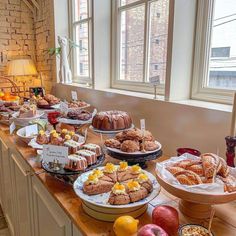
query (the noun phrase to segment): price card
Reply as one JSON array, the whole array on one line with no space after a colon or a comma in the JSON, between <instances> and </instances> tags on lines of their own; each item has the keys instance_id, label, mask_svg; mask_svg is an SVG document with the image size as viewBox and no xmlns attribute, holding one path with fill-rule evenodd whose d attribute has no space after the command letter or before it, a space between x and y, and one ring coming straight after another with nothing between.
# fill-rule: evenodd
<instances>
[{"instance_id":1,"label":"price card","mask_svg":"<svg viewBox=\"0 0 236 236\"><path fill-rule=\"evenodd\" d=\"M85 143L87 139L88 129L86 129L84 135Z\"/></svg>"},{"instance_id":2,"label":"price card","mask_svg":"<svg viewBox=\"0 0 236 236\"><path fill-rule=\"evenodd\" d=\"M145 130L145 119L140 119L140 127L143 134Z\"/></svg>"},{"instance_id":3,"label":"price card","mask_svg":"<svg viewBox=\"0 0 236 236\"><path fill-rule=\"evenodd\" d=\"M68 163L68 147L61 146L49 145L43 145L43 160L46 162L52 162L57 161L61 164L65 164Z\"/></svg>"},{"instance_id":4,"label":"price card","mask_svg":"<svg viewBox=\"0 0 236 236\"><path fill-rule=\"evenodd\" d=\"M156 86L160 85L160 77L158 76L154 76L149 78L150 83L154 86Z\"/></svg>"},{"instance_id":5,"label":"price card","mask_svg":"<svg viewBox=\"0 0 236 236\"><path fill-rule=\"evenodd\" d=\"M15 132L16 127L15 122L12 122L9 128L10 132L10 134L13 134L14 130Z\"/></svg>"},{"instance_id":6,"label":"price card","mask_svg":"<svg viewBox=\"0 0 236 236\"><path fill-rule=\"evenodd\" d=\"M76 91L71 91L71 94L72 100L77 101L78 100L77 93Z\"/></svg>"},{"instance_id":7,"label":"price card","mask_svg":"<svg viewBox=\"0 0 236 236\"><path fill-rule=\"evenodd\" d=\"M35 135L39 134L38 133L38 125L36 124L28 126L25 127L25 136L27 137Z\"/></svg>"},{"instance_id":8,"label":"price card","mask_svg":"<svg viewBox=\"0 0 236 236\"><path fill-rule=\"evenodd\" d=\"M68 104L65 102L61 102L60 105L60 111L65 114L69 113L68 112Z\"/></svg>"}]
</instances>

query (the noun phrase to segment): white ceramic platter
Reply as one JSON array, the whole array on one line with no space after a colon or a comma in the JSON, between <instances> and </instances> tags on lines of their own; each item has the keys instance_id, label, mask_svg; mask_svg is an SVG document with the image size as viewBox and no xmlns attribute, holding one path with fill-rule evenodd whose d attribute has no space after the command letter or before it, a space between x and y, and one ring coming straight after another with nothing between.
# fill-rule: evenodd
<instances>
[{"instance_id":1,"label":"white ceramic platter","mask_svg":"<svg viewBox=\"0 0 236 236\"><path fill-rule=\"evenodd\" d=\"M93 131L97 133L104 134L109 134L107 135L112 134L120 133L120 132L132 129L135 127L133 123L130 128L126 129L118 130L107 131L103 130L99 130L95 128L91 125L89 128Z\"/></svg>"},{"instance_id":2,"label":"white ceramic platter","mask_svg":"<svg viewBox=\"0 0 236 236\"><path fill-rule=\"evenodd\" d=\"M133 152L132 153L124 152L119 149L114 148L106 147L108 151L109 151L120 154L125 155L135 155L137 156L147 154L147 155L150 154L157 152L157 151L161 150L162 146L158 141L155 141L155 142L158 146L158 148L152 151L147 151L143 152L139 151Z\"/></svg>"},{"instance_id":3,"label":"white ceramic platter","mask_svg":"<svg viewBox=\"0 0 236 236\"><path fill-rule=\"evenodd\" d=\"M96 195L89 196L83 192L83 184L87 179L88 175L92 173L92 171L87 172L79 176L75 182L74 183L73 187L75 192L82 200L82 201L104 208L117 209L128 208L132 208L144 205L151 201L152 200L159 194L160 190L160 186L155 177L150 173L144 170L143 171L149 178L152 181L153 185L153 191L144 199L140 200L140 201L124 205L112 205L108 203L110 192ZM103 167L98 167L98 169L103 169Z\"/></svg>"}]
</instances>

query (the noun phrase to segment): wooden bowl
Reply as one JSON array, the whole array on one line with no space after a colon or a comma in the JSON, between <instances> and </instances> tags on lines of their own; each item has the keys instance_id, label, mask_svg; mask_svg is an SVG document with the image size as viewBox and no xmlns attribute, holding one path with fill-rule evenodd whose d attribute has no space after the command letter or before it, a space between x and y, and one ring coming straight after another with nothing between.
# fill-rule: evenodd
<instances>
[{"instance_id":1,"label":"wooden bowl","mask_svg":"<svg viewBox=\"0 0 236 236\"><path fill-rule=\"evenodd\" d=\"M213 193L207 193L191 192L177 187L172 185L166 181L157 173L156 177L159 183L166 191L175 196L181 199L179 203L179 208L183 214L193 218L202 219L209 218L210 216L211 211L212 207L210 206L217 204L222 204L230 202L236 200L236 192L228 193L217 194Z\"/></svg>"}]
</instances>

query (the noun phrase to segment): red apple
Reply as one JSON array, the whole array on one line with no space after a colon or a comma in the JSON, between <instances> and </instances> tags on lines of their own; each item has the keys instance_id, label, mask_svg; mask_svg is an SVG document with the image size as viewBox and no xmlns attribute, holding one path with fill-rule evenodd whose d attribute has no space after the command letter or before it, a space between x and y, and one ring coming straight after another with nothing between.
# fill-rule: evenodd
<instances>
[{"instance_id":1,"label":"red apple","mask_svg":"<svg viewBox=\"0 0 236 236\"><path fill-rule=\"evenodd\" d=\"M168 234L160 227L154 224L148 224L144 226L139 229L137 236L168 236Z\"/></svg>"},{"instance_id":2,"label":"red apple","mask_svg":"<svg viewBox=\"0 0 236 236\"><path fill-rule=\"evenodd\" d=\"M175 236L178 234L179 222L179 218L178 213L176 209L170 206L164 205L160 205L155 208L152 213L152 223L157 225L164 229L170 236Z\"/></svg>"}]
</instances>

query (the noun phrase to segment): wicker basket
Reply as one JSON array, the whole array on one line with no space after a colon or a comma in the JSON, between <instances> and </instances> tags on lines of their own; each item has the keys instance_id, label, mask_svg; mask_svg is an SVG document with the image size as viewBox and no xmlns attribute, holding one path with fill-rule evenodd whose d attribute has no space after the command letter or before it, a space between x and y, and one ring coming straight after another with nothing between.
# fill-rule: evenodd
<instances>
[{"instance_id":1,"label":"wicker basket","mask_svg":"<svg viewBox=\"0 0 236 236\"><path fill-rule=\"evenodd\" d=\"M15 95L20 96L21 91L20 90L20 89L16 84L15 82L8 78L3 76L0 76L0 89L9 89L11 92L12 93ZM6 85L7 82L10 85Z\"/></svg>"}]
</instances>

